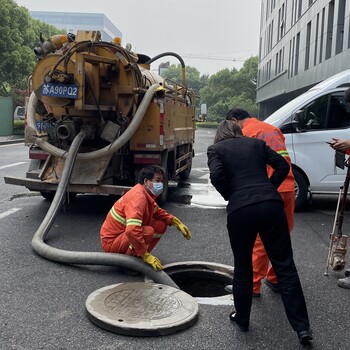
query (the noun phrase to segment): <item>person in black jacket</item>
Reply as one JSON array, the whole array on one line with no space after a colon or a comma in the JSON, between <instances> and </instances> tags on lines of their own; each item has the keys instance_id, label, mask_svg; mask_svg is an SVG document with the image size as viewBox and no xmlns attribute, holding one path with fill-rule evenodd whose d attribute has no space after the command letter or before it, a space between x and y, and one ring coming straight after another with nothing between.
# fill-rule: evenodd
<instances>
[{"instance_id":1,"label":"person in black jacket","mask_svg":"<svg viewBox=\"0 0 350 350\"><path fill-rule=\"evenodd\" d=\"M227 202L227 225L230 242L234 257L234 268L233 291L235 311L230 314L230 319L237 325L239 330L244 332L248 331L252 299L253 282L252 259L252 252L257 233L259 232L267 253L278 278L282 299L289 322L298 335L300 343L307 344L312 338L306 305L298 274L294 263L290 235L281 197L277 189L288 174L289 166L285 159L267 146L263 140L246 137L242 137L242 132L238 125L226 120L219 124L213 145L209 146L207 152L211 183ZM269 180L266 169L267 163L275 170Z\"/></svg>"}]
</instances>

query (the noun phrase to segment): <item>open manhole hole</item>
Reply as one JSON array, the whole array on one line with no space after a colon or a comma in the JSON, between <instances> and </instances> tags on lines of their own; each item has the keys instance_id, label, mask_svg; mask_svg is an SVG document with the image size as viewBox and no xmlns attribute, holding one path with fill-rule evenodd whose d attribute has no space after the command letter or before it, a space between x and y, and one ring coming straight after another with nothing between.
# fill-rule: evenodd
<instances>
[{"instance_id":1,"label":"open manhole hole","mask_svg":"<svg viewBox=\"0 0 350 350\"><path fill-rule=\"evenodd\" d=\"M225 285L232 284L233 272L233 268L232 266L208 262L192 261L187 262L183 262L168 264L163 266L164 270L180 288L183 291L196 298L202 299L222 297L232 301L232 294L225 291ZM146 282L152 281L146 276L145 278Z\"/></svg>"}]
</instances>

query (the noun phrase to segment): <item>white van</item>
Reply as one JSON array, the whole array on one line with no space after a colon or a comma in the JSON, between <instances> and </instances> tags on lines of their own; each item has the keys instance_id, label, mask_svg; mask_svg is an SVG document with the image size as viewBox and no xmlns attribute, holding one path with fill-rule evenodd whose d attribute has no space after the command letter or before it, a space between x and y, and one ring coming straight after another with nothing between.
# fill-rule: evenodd
<instances>
[{"instance_id":1,"label":"white van","mask_svg":"<svg viewBox=\"0 0 350 350\"><path fill-rule=\"evenodd\" d=\"M264 121L281 129L286 139L286 145L291 158L295 177L296 199L296 210L301 210L308 202L309 194L333 194L338 193L345 180L346 168L343 170L335 166L335 152L326 142L331 141L332 137L343 139L350 139L350 106L344 102L344 93L350 85L350 70L346 70L325 80L291 101L276 111Z\"/></svg>"},{"instance_id":2,"label":"white van","mask_svg":"<svg viewBox=\"0 0 350 350\"><path fill-rule=\"evenodd\" d=\"M17 106L14 111L14 120L24 120L25 118L25 107L21 106Z\"/></svg>"}]
</instances>

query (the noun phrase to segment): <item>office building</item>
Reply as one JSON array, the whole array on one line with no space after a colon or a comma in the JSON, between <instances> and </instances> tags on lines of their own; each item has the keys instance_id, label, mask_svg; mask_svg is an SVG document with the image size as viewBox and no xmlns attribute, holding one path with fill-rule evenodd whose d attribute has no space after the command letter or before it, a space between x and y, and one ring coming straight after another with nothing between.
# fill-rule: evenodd
<instances>
[{"instance_id":1,"label":"office building","mask_svg":"<svg viewBox=\"0 0 350 350\"><path fill-rule=\"evenodd\" d=\"M97 30L101 32L102 40L112 42L114 37L118 37L122 38L122 34L120 30L103 14L99 13L86 13L64 12L29 11L33 18L54 26L60 29L65 29L68 33L72 33L76 34L77 30Z\"/></svg>"},{"instance_id":2,"label":"office building","mask_svg":"<svg viewBox=\"0 0 350 350\"><path fill-rule=\"evenodd\" d=\"M260 117L264 119L287 102L321 81L337 73L350 68L350 1L344 0L262 0L259 54L259 64L257 84L257 101L260 106Z\"/></svg>"}]
</instances>

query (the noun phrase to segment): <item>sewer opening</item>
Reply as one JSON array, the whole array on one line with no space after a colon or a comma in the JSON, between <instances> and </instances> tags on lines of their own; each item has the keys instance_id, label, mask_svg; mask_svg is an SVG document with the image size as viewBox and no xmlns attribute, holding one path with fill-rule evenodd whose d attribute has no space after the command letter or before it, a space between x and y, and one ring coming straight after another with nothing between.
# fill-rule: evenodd
<instances>
[{"instance_id":1,"label":"sewer opening","mask_svg":"<svg viewBox=\"0 0 350 350\"><path fill-rule=\"evenodd\" d=\"M225 290L225 286L232 283L232 277L228 274L218 271L209 270L201 269L184 269L172 271L170 270L164 269L165 271L179 287L183 291L189 294L194 297L216 297L231 294Z\"/></svg>"}]
</instances>

